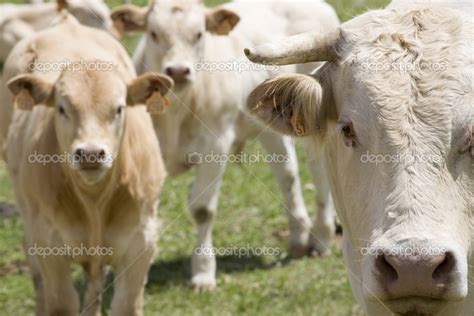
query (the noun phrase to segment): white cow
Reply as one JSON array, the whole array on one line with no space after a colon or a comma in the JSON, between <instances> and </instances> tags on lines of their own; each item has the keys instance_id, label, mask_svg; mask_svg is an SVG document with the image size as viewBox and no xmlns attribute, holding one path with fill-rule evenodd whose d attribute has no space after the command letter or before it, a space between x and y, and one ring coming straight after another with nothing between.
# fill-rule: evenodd
<instances>
[{"instance_id":1,"label":"white cow","mask_svg":"<svg viewBox=\"0 0 474 316\"><path fill-rule=\"evenodd\" d=\"M135 53L134 60L139 73L147 70L163 71L173 78L176 84L170 95L171 104L165 114L155 119L156 130L160 140L167 169L173 175L189 169L190 163L186 159L190 153L198 153L204 157L211 155L227 155L234 140L242 141L250 137L257 137L267 152L288 156L290 161L270 164L284 194L290 229L290 249L294 255L302 255L310 248L321 254L326 254L334 232L334 226L330 203L323 187L319 200L320 212L319 219L309 239L310 222L302 196L294 147L288 137L278 136L266 129L254 124L242 114L247 95L257 84L270 75L271 70L259 71L248 68L249 64L241 53L244 46L250 44L261 43L272 38L283 37L290 32L292 22L287 17L272 10L267 3L235 2L211 9L206 8L198 1L156 1L150 7L141 8L130 5L117 8L111 12L115 27L120 31L145 31L146 35L142 39ZM198 247L212 247L211 227L217 208L217 199L221 177L226 164L214 163L202 163L197 166L197 174L189 198L189 208L198 226ZM192 257L192 285L197 291L215 288L216 263L214 256L199 255L195 252ZM313 15L313 26L326 31L337 27L338 21L334 11L322 1L313 1L314 6L324 14L331 12L332 19L323 26ZM228 71L205 71L206 67L221 66ZM323 177L322 168L313 168ZM283 7L279 12L289 11L288 7ZM236 70L233 65L246 68ZM289 67L288 71L296 71L295 67Z\"/></svg>"},{"instance_id":2,"label":"white cow","mask_svg":"<svg viewBox=\"0 0 474 316\"><path fill-rule=\"evenodd\" d=\"M257 117L278 131L325 144L330 185L336 208L344 229L343 252L353 294L368 315L474 315L474 212L473 208L474 174L473 162L474 150L474 52L473 48L474 24L471 15L473 3L438 3L398 1L386 9L368 12L345 23L335 32L322 35L318 32L302 34L244 51L251 60L260 63L290 64L303 62L328 61L313 75L281 75L266 81L253 91L248 100L248 109Z\"/></svg>"},{"instance_id":3,"label":"white cow","mask_svg":"<svg viewBox=\"0 0 474 316\"><path fill-rule=\"evenodd\" d=\"M25 4L0 4L0 63L4 62L14 45L22 39L33 34L38 31L44 29L50 25L58 15L59 10L66 9L79 20L81 24L107 30L112 30L109 10L106 4L101 0L57 0L57 2L47 3Z\"/></svg>"},{"instance_id":4,"label":"white cow","mask_svg":"<svg viewBox=\"0 0 474 316\"><path fill-rule=\"evenodd\" d=\"M64 15L55 26L37 33L16 45L6 62L0 89L0 114L7 117L14 107L9 126L4 156L13 184L17 205L24 223L24 245L36 292L36 315L78 315L80 301L70 274L70 266L74 262L83 266L86 283L81 315L100 315L104 276L107 265L114 269L116 277L111 308L112 315L143 315L143 293L149 267L154 255L158 233L156 210L165 175L165 169L151 119L143 104L151 111L160 110L165 101L163 97L172 85L171 78L154 73L137 77L131 61L121 44L103 31L83 26L71 15ZM44 72L43 64L62 63L66 60L71 62Z\"/></svg>"}]
</instances>

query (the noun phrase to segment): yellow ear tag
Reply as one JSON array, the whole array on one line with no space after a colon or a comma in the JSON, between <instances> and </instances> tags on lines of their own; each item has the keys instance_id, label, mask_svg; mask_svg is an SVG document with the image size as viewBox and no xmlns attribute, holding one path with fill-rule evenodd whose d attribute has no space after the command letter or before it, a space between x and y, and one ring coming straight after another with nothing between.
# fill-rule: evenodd
<instances>
[{"instance_id":1,"label":"yellow ear tag","mask_svg":"<svg viewBox=\"0 0 474 316\"><path fill-rule=\"evenodd\" d=\"M303 136L307 135L306 128L304 123L302 120L298 120L296 116L297 115L293 115L290 120L290 122L297 136Z\"/></svg>"},{"instance_id":2,"label":"yellow ear tag","mask_svg":"<svg viewBox=\"0 0 474 316\"><path fill-rule=\"evenodd\" d=\"M20 110L30 111L32 110L34 105L35 105L35 102L33 98L27 89L21 89L19 93L14 97L13 103L16 108Z\"/></svg>"},{"instance_id":3,"label":"yellow ear tag","mask_svg":"<svg viewBox=\"0 0 474 316\"><path fill-rule=\"evenodd\" d=\"M147 99L146 103L147 111L151 114L162 114L165 112L166 108L169 104L169 102L167 98L162 96L158 91L156 91Z\"/></svg>"},{"instance_id":4,"label":"yellow ear tag","mask_svg":"<svg viewBox=\"0 0 474 316\"><path fill-rule=\"evenodd\" d=\"M116 19L118 20L113 20L113 23L111 32L113 36L120 40L124 37L125 31L125 25L123 19Z\"/></svg>"}]
</instances>

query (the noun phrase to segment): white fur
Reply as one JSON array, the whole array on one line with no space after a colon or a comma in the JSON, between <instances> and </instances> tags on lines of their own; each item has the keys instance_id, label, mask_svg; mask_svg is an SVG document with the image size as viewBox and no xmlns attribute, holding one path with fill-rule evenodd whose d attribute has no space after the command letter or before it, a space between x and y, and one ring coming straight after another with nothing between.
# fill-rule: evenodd
<instances>
[{"instance_id":1,"label":"white fur","mask_svg":"<svg viewBox=\"0 0 474 316\"><path fill-rule=\"evenodd\" d=\"M249 108L265 122L270 123L275 116L275 109L282 114L274 125L276 129L287 133L292 130L288 120L291 115L303 115L302 121L311 128L318 128L312 140L325 143L325 152L332 196L344 230L343 252L351 286L355 297L368 315L387 315L393 313L419 312L429 315L469 316L474 309L473 256L474 222L472 189L474 184L471 130L473 122L473 89L474 59L473 50L474 26L470 10L456 2L439 3L396 1L386 10L371 11L349 21L341 26L342 36L337 48L339 59L333 63L328 63L314 75L316 82L294 75L292 84L288 75L268 80L253 92L249 101ZM408 251L412 243L431 249L444 249L452 255L456 262L443 297L445 301L423 307L424 301L394 303L377 278L374 256L363 254L363 248L388 250L400 247ZM350 121L356 134L356 147L348 146L341 129ZM376 164L363 160L367 153L374 155L389 155L389 159L399 160ZM406 68L375 71L371 65L401 65ZM280 98L275 106L267 104L277 89ZM294 111L287 111L284 107L290 103ZM406 161L415 155L417 160L413 162ZM305 91L305 96L291 94ZM412 68L422 63L424 68Z\"/></svg>"},{"instance_id":2,"label":"white fur","mask_svg":"<svg viewBox=\"0 0 474 316\"><path fill-rule=\"evenodd\" d=\"M172 175L187 169L183 160L187 153L195 151L205 154L209 152L228 153L233 142L244 143L247 139L257 137L268 152L285 154L290 157L289 163L271 165L285 197L285 205L290 225L290 246L300 252L308 247L310 222L302 197L295 153L292 144L286 139L252 123L242 112L247 95L257 84L275 72L267 71L245 71L239 74L234 71L209 73L204 71L196 71L192 68L190 77L192 81L191 86L174 89L170 94L171 104L167 113L155 120L167 168ZM322 1L309 2L307 7L284 2L258 3L235 2L222 6L240 15L241 20L235 29L227 36L214 36L206 32L194 48L183 45L183 37L192 35L203 28L205 8L181 1L157 2L148 18L147 34L142 38L133 57L137 71L164 71L166 66L176 64L193 65L200 59L211 62L245 61L242 51L246 45L260 43L275 38L279 38L312 28L330 30L339 24L333 9ZM189 207L192 213L206 208L212 215L217 209L217 197L220 178L225 166L215 164L199 166L190 197ZM215 286L215 258L192 255L192 282L195 289L207 289ZM324 221L315 226L327 232L312 238L321 242L314 246L319 251L328 251L321 246L330 244L333 234L332 209L329 205L319 210ZM203 222L198 222L198 245L212 246L211 233L212 218ZM169 6L182 6L185 10L171 15ZM157 32L159 40L157 44L149 35L150 30ZM325 179L322 174L316 181L324 185ZM317 16L307 14L310 7ZM295 71L295 67L287 67L286 71ZM309 70L307 66L297 69L302 71ZM321 199L327 199L325 189Z\"/></svg>"}]
</instances>

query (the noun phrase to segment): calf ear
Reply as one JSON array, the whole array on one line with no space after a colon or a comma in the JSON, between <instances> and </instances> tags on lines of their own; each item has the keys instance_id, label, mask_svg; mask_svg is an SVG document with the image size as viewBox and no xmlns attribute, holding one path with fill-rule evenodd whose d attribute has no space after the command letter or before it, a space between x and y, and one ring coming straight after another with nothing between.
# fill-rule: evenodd
<instances>
[{"instance_id":1,"label":"calf ear","mask_svg":"<svg viewBox=\"0 0 474 316\"><path fill-rule=\"evenodd\" d=\"M148 11L148 7L140 7L133 5L127 4L116 8L111 11L111 18L113 22L113 26L117 35L123 36L127 32L141 31L145 31L147 22Z\"/></svg>"},{"instance_id":2,"label":"calf ear","mask_svg":"<svg viewBox=\"0 0 474 316\"><path fill-rule=\"evenodd\" d=\"M249 96L247 102L247 108L251 113L264 123L278 132L294 136L305 136L320 131L322 127L323 109L323 90L319 82L314 78L310 76L298 74L283 74L267 80L258 86Z\"/></svg>"},{"instance_id":3,"label":"calf ear","mask_svg":"<svg viewBox=\"0 0 474 316\"><path fill-rule=\"evenodd\" d=\"M210 32L217 35L225 35L229 34L232 29L237 25L241 18L235 13L229 10L223 9L211 9L206 15L206 30Z\"/></svg>"},{"instance_id":4,"label":"calf ear","mask_svg":"<svg viewBox=\"0 0 474 316\"><path fill-rule=\"evenodd\" d=\"M56 7L58 12L62 11L63 9L67 9L67 5L68 6L67 0L56 0Z\"/></svg>"},{"instance_id":5,"label":"calf ear","mask_svg":"<svg viewBox=\"0 0 474 316\"><path fill-rule=\"evenodd\" d=\"M10 79L6 84L13 95L13 105L17 108L22 110L31 111L36 104L49 104L52 100L54 85L34 75L28 74L22 74Z\"/></svg>"},{"instance_id":6,"label":"calf ear","mask_svg":"<svg viewBox=\"0 0 474 316\"><path fill-rule=\"evenodd\" d=\"M165 75L154 73L146 73L135 79L132 83L128 85L128 90L127 94L128 104L134 105L139 104L145 104L149 113L154 114L161 114L165 112L166 106L168 106L169 102L165 96L168 91L173 87L174 83L172 79Z\"/></svg>"}]
</instances>

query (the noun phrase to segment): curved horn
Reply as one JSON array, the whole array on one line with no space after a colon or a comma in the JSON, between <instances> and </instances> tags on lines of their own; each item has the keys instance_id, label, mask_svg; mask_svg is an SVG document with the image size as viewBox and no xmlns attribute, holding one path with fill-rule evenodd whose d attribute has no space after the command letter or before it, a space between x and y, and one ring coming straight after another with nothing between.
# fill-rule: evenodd
<instances>
[{"instance_id":1,"label":"curved horn","mask_svg":"<svg viewBox=\"0 0 474 316\"><path fill-rule=\"evenodd\" d=\"M336 31L325 35L323 34L312 32L305 33L285 38L277 42L260 45L253 49L245 48L243 53L253 62L262 64L285 65L292 64L335 60L337 57L336 47L341 37L341 32L339 28Z\"/></svg>"}]
</instances>

